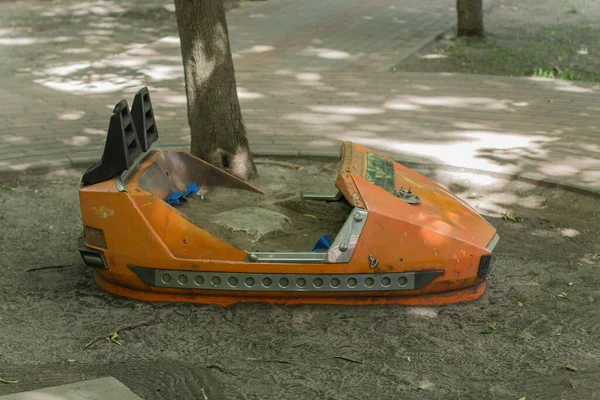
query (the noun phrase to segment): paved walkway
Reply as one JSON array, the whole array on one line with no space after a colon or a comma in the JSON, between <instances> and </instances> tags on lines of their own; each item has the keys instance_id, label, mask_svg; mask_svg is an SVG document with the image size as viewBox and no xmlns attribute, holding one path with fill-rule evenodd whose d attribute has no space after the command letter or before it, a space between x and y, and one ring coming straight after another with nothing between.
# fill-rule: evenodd
<instances>
[{"instance_id":1,"label":"paved walkway","mask_svg":"<svg viewBox=\"0 0 600 400\"><path fill-rule=\"evenodd\" d=\"M258 154L301 155L337 155L341 140L357 141L406 162L423 162L491 171L569 185L600 193L600 86L575 82L467 75L392 73L390 67L450 27L454 20L454 1L426 0L318 1L270 0L231 12L228 17L242 107L252 150ZM0 174L50 167L88 164L100 156L112 107L121 97L132 101L132 93L144 84L150 87L163 148L187 148L189 141L179 45L175 34L90 63L70 62L0 80Z\"/></svg>"}]
</instances>

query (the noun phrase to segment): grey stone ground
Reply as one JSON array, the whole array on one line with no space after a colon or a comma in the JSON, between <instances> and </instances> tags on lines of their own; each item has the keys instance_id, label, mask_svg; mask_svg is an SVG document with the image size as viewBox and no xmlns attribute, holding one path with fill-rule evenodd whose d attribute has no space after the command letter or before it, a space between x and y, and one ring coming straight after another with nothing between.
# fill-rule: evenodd
<instances>
[{"instance_id":1,"label":"grey stone ground","mask_svg":"<svg viewBox=\"0 0 600 400\"><path fill-rule=\"evenodd\" d=\"M389 68L450 27L454 20L454 2L393 0L359 1L310 1L272 0L244 6L229 13L228 19L242 106L253 152L299 155L336 155L342 140L353 140L382 151L398 159L485 170L570 185L596 192L600 191L600 112L600 86L578 82L444 74L392 73ZM86 5L70 1L56 5L34 3L28 8L4 5L0 45L9 51L3 59L0 81L0 174L6 175L21 171L51 167L89 164L100 156L111 107L122 98L130 99L137 88L148 84L152 92L163 148L186 148L189 142L180 53L171 3L163 1L118 3L100 0Z\"/></svg>"}]
</instances>

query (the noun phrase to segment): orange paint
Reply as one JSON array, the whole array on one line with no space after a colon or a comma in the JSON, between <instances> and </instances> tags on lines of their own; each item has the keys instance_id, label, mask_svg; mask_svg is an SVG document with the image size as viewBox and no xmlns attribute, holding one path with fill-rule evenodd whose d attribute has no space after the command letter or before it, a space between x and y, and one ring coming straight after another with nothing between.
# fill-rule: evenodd
<instances>
[{"instance_id":1,"label":"orange paint","mask_svg":"<svg viewBox=\"0 0 600 400\"><path fill-rule=\"evenodd\" d=\"M417 205L408 204L366 179L368 149L351 143L344 143L341 154L341 168L335 184L351 205L369 210L368 216L351 261L347 263L287 264L246 262L248 253L212 235L187 219L184 215L163 200L175 188L180 190L192 181L198 182L199 175L193 176L193 170L214 175L214 183L261 192L257 189L187 153L152 151L131 170L125 182L127 192L118 192L115 179L79 188L83 225L103 232L107 250L86 244L88 248L103 251L108 270L96 269L96 280L103 290L119 295L150 301L184 301L227 305L238 302L357 304L389 304L438 305L472 300L485 293L486 281L477 276L481 256L491 254L486 247L496 232L495 228L458 198L434 182L399 164L394 162L395 189L410 187L423 200ZM281 274L357 274L392 273L443 270L444 274L419 290L364 292L257 292L167 288L146 285L129 269L129 265L158 269ZM379 264L375 270L370 268L369 255L378 258Z\"/></svg>"}]
</instances>

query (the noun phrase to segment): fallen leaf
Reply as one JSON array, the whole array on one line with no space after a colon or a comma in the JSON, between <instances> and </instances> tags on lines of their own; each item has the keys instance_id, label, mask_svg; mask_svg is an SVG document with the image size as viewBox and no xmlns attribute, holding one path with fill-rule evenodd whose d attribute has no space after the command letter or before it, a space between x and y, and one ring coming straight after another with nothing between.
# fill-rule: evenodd
<instances>
[{"instance_id":1,"label":"fallen leaf","mask_svg":"<svg viewBox=\"0 0 600 400\"><path fill-rule=\"evenodd\" d=\"M574 366L571 364L566 364L565 367L565 369L572 371L578 371L578 368Z\"/></svg>"},{"instance_id":2,"label":"fallen leaf","mask_svg":"<svg viewBox=\"0 0 600 400\"><path fill-rule=\"evenodd\" d=\"M311 218L318 219L317 217L311 214L304 214L305 217L309 217Z\"/></svg>"},{"instance_id":3,"label":"fallen leaf","mask_svg":"<svg viewBox=\"0 0 600 400\"><path fill-rule=\"evenodd\" d=\"M418 387L420 390L426 390L430 387L427 385L422 385Z\"/></svg>"},{"instance_id":4,"label":"fallen leaf","mask_svg":"<svg viewBox=\"0 0 600 400\"><path fill-rule=\"evenodd\" d=\"M527 400L525 396L524 396L519 399L520 400Z\"/></svg>"},{"instance_id":5,"label":"fallen leaf","mask_svg":"<svg viewBox=\"0 0 600 400\"><path fill-rule=\"evenodd\" d=\"M71 362L76 362L76 360L74 359L69 359L66 361Z\"/></svg>"},{"instance_id":6,"label":"fallen leaf","mask_svg":"<svg viewBox=\"0 0 600 400\"><path fill-rule=\"evenodd\" d=\"M574 284L574 282L570 282L569 281L568 286L573 286Z\"/></svg>"},{"instance_id":7,"label":"fallen leaf","mask_svg":"<svg viewBox=\"0 0 600 400\"><path fill-rule=\"evenodd\" d=\"M489 334L494 333L494 330L490 329L483 329L485 330L480 330L480 334Z\"/></svg>"},{"instance_id":8,"label":"fallen leaf","mask_svg":"<svg viewBox=\"0 0 600 400\"><path fill-rule=\"evenodd\" d=\"M6 384L17 384L20 382L17 380L8 380L0 378L0 382Z\"/></svg>"},{"instance_id":9,"label":"fallen leaf","mask_svg":"<svg viewBox=\"0 0 600 400\"><path fill-rule=\"evenodd\" d=\"M109 340L119 345L121 345L121 343L115 339L119 338L118 337L118 333L116 332L115 332L106 340Z\"/></svg>"},{"instance_id":10,"label":"fallen leaf","mask_svg":"<svg viewBox=\"0 0 600 400\"><path fill-rule=\"evenodd\" d=\"M489 327L490 329L495 331L497 327L497 323L496 322L492 323Z\"/></svg>"},{"instance_id":11,"label":"fallen leaf","mask_svg":"<svg viewBox=\"0 0 600 400\"><path fill-rule=\"evenodd\" d=\"M523 307L524 305L525 304L521 301L517 301L516 303L519 307Z\"/></svg>"},{"instance_id":12,"label":"fallen leaf","mask_svg":"<svg viewBox=\"0 0 600 400\"><path fill-rule=\"evenodd\" d=\"M507 211L502 214L502 219L504 220L517 221L517 218L514 216L510 214L511 213Z\"/></svg>"},{"instance_id":13,"label":"fallen leaf","mask_svg":"<svg viewBox=\"0 0 600 400\"><path fill-rule=\"evenodd\" d=\"M566 298L568 294L566 292L562 292L562 293L557 295L557 296L562 298Z\"/></svg>"}]
</instances>

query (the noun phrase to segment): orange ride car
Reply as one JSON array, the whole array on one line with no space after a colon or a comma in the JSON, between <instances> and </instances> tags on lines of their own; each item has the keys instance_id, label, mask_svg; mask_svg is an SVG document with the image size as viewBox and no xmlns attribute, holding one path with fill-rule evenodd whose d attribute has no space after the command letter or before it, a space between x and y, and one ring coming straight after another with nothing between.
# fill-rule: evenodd
<instances>
[{"instance_id":1,"label":"orange ride car","mask_svg":"<svg viewBox=\"0 0 600 400\"><path fill-rule=\"evenodd\" d=\"M172 192L185 192L192 181L200 187L225 187L262 193L259 189L184 151L150 150L151 144L159 138L148 91L145 87L137 93L130 110L125 100L117 104L112 115L102 159L85 172L79 184L79 196L85 236L80 251L86 265L94 268L96 281L103 290L117 295L150 301L181 301L227 305L239 302L438 305L473 300L485 292L492 259L492 251L499 238L494 227L463 201L438 184L390 159L357 144L346 142L341 147L341 166L335 182L337 195L304 195L311 201L340 201L349 203L351 210L330 246L323 251L271 252L255 252L236 247L192 222L182 212L165 201Z\"/></svg>"}]
</instances>

